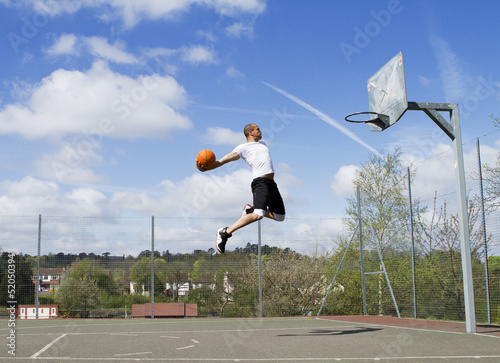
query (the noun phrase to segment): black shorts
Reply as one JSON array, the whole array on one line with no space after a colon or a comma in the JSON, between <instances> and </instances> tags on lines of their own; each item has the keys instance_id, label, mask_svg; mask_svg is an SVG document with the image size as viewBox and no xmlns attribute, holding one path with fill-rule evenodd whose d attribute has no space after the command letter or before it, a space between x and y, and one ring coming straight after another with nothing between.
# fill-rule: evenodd
<instances>
[{"instance_id":1,"label":"black shorts","mask_svg":"<svg viewBox=\"0 0 500 363\"><path fill-rule=\"evenodd\" d=\"M251 185L253 196L253 205L254 209L261 209L265 211L268 210L274 213L274 214L285 215L285 209L284 204L276 183L271 179L264 177L260 177L253 179Z\"/></svg>"}]
</instances>

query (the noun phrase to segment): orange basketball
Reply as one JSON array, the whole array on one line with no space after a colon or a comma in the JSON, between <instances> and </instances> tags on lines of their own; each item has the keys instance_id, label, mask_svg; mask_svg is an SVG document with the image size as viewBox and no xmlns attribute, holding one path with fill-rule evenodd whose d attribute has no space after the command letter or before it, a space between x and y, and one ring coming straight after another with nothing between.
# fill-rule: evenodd
<instances>
[{"instance_id":1,"label":"orange basketball","mask_svg":"<svg viewBox=\"0 0 500 363\"><path fill-rule=\"evenodd\" d=\"M197 161L202 164L205 169L210 169L214 164L216 160L216 156L215 155L211 150L206 149L201 151L197 154Z\"/></svg>"}]
</instances>

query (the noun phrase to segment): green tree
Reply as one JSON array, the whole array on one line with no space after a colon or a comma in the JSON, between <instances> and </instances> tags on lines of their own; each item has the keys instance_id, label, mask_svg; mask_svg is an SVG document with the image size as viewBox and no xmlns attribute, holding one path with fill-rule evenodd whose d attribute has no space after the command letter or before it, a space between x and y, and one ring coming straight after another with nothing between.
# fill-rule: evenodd
<instances>
[{"instance_id":1,"label":"green tree","mask_svg":"<svg viewBox=\"0 0 500 363\"><path fill-rule=\"evenodd\" d=\"M500 256L492 256L488 258L488 262L490 278L490 294L491 310L492 312L491 317L492 323L496 324L500 324Z\"/></svg>"},{"instance_id":2,"label":"green tree","mask_svg":"<svg viewBox=\"0 0 500 363\"><path fill-rule=\"evenodd\" d=\"M370 259L365 259L365 272L382 271L382 263L379 257L379 251L385 261L386 254L399 252L408 251L410 243L410 208L408 194L408 168L404 166L401 157L402 153L400 149L396 149L393 153L373 156L368 162L362 164L354 180L354 185L360 188L362 232L364 248L367 252L372 252L374 264L371 268L369 265ZM382 314L384 309L384 303L388 295L392 302L392 297L385 293L386 280L384 274L378 274L365 280L367 296L378 296L378 309L377 313ZM359 224L358 208L358 202L356 197L347 198L347 203L345 223L353 233ZM418 200L412 200L413 215L418 217L427 210ZM386 273L391 276L391 272L386 263ZM357 294L363 294L360 287ZM359 250L359 243L356 247L350 247ZM347 293L356 293L350 289Z\"/></svg>"},{"instance_id":3,"label":"green tree","mask_svg":"<svg viewBox=\"0 0 500 363\"><path fill-rule=\"evenodd\" d=\"M61 310L65 311L70 316L75 316L88 317L89 313L89 310L94 309L98 303L99 288L98 287L97 281L88 276L82 276L78 277L74 276L65 276L61 283L55 299L60 306Z\"/></svg>"},{"instance_id":4,"label":"green tree","mask_svg":"<svg viewBox=\"0 0 500 363\"><path fill-rule=\"evenodd\" d=\"M322 314L327 315L359 315L363 314L362 290L360 269L350 268L340 270L336 278L335 283L326 300L323 307ZM350 239L341 236L338 241L338 245L333 254L328 260L327 266L325 270L328 284L329 286L346 251ZM344 266L360 266L359 243L353 243L345 255ZM325 289L322 295L322 300L326 294L327 289Z\"/></svg>"},{"instance_id":5,"label":"green tree","mask_svg":"<svg viewBox=\"0 0 500 363\"><path fill-rule=\"evenodd\" d=\"M8 252L3 252L0 257L0 306L6 306L8 301L17 301L17 304L30 304L34 303L35 289L35 285L33 284L31 266L27 258L20 255L9 254ZM10 297L10 291L14 291L15 298ZM14 284L12 284L12 279L14 280ZM11 288L15 286L15 290ZM13 266L13 272L11 266Z\"/></svg>"},{"instance_id":6,"label":"green tree","mask_svg":"<svg viewBox=\"0 0 500 363\"><path fill-rule=\"evenodd\" d=\"M324 275L325 258L321 256L307 256L292 252L280 250L270 255L262 261L263 316L286 316L307 315L315 308L315 304L323 295L327 284ZM256 256L247 267L243 273L239 274L233 296L246 299L254 308L253 314L257 312L256 308L258 299L258 266Z\"/></svg>"},{"instance_id":7,"label":"green tree","mask_svg":"<svg viewBox=\"0 0 500 363\"><path fill-rule=\"evenodd\" d=\"M490 165L486 164L482 165L483 175L484 194L485 204L489 212L496 211L500 206L500 152L497 157L496 161L494 165ZM493 122L494 126L500 129L500 118L490 114L490 118Z\"/></svg>"},{"instance_id":8,"label":"green tree","mask_svg":"<svg viewBox=\"0 0 500 363\"><path fill-rule=\"evenodd\" d=\"M130 280L137 283L141 286L144 286L144 291L151 291L151 257L143 257L132 266L130 270ZM154 261L154 285L155 296L161 296L165 289L165 282L166 284L165 276L166 262L161 258L156 258Z\"/></svg>"},{"instance_id":9,"label":"green tree","mask_svg":"<svg viewBox=\"0 0 500 363\"><path fill-rule=\"evenodd\" d=\"M364 235L369 235L369 238L365 238L367 248L379 248L382 252L387 248L403 249L407 248L409 239L408 228L410 212L409 208L407 183L407 168L403 166L401 159L401 152L398 148L391 154L374 156L357 171L353 184L361 189L361 211ZM356 197L347 198L346 218L345 222L353 232L358 223L358 207ZM413 201L414 214L422 214L425 210L418 201Z\"/></svg>"},{"instance_id":10,"label":"green tree","mask_svg":"<svg viewBox=\"0 0 500 363\"><path fill-rule=\"evenodd\" d=\"M65 273L63 278L66 278L70 276L78 279L86 276L95 281L100 291L110 295L119 295L120 287L117 282L113 277L111 269L105 269L100 261L88 258L75 261Z\"/></svg>"},{"instance_id":11,"label":"green tree","mask_svg":"<svg viewBox=\"0 0 500 363\"><path fill-rule=\"evenodd\" d=\"M429 316L447 319L463 320L465 316L464 308L463 281L458 213L449 214L446 200L438 209L435 196L434 207L428 222L421 224L424 237L419 239L419 245L423 255L423 261L417 261L417 265L424 266L423 270L419 267L419 271L427 276L426 280L419 280L417 284L418 300L423 303L419 305L419 316ZM469 199L467 207L469 226L469 238L471 250L473 272L476 271L475 275L484 271L484 265L481 264L480 260L484 252L483 243L483 232L481 226L481 213L473 198ZM483 286L477 278L474 286L477 303L484 301L484 291ZM424 271L432 271L431 276ZM491 235L487 238L491 242Z\"/></svg>"}]
</instances>

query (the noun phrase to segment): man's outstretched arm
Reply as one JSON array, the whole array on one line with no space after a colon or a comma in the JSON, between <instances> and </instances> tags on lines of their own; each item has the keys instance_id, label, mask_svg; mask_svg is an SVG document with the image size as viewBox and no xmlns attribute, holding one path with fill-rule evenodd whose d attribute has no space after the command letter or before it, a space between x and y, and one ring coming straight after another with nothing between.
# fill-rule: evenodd
<instances>
[{"instance_id":1,"label":"man's outstretched arm","mask_svg":"<svg viewBox=\"0 0 500 363\"><path fill-rule=\"evenodd\" d=\"M239 159L240 159L240 155L236 152L233 151L220 159L215 161L214 165L210 168L208 169L204 168L203 165L196 161L196 167L202 172L215 169L229 162L235 161Z\"/></svg>"}]
</instances>

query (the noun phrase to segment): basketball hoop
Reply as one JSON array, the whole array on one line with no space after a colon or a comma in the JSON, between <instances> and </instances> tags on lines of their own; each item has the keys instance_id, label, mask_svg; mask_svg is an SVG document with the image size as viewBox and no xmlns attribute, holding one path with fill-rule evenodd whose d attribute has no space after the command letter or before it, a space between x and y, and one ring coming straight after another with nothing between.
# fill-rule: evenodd
<instances>
[{"instance_id":1,"label":"basketball hoop","mask_svg":"<svg viewBox=\"0 0 500 363\"><path fill-rule=\"evenodd\" d=\"M383 130L390 126L389 123L390 117L384 114L380 114L376 112L367 111L365 112L357 112L346 116L345 119L347 122L356 123L363 123L368 124L375 127L380 130ZM361 115L369 115L363 119L359 118L353 119L354 116L358 116Z\"/></svg>"}]
</instances>

